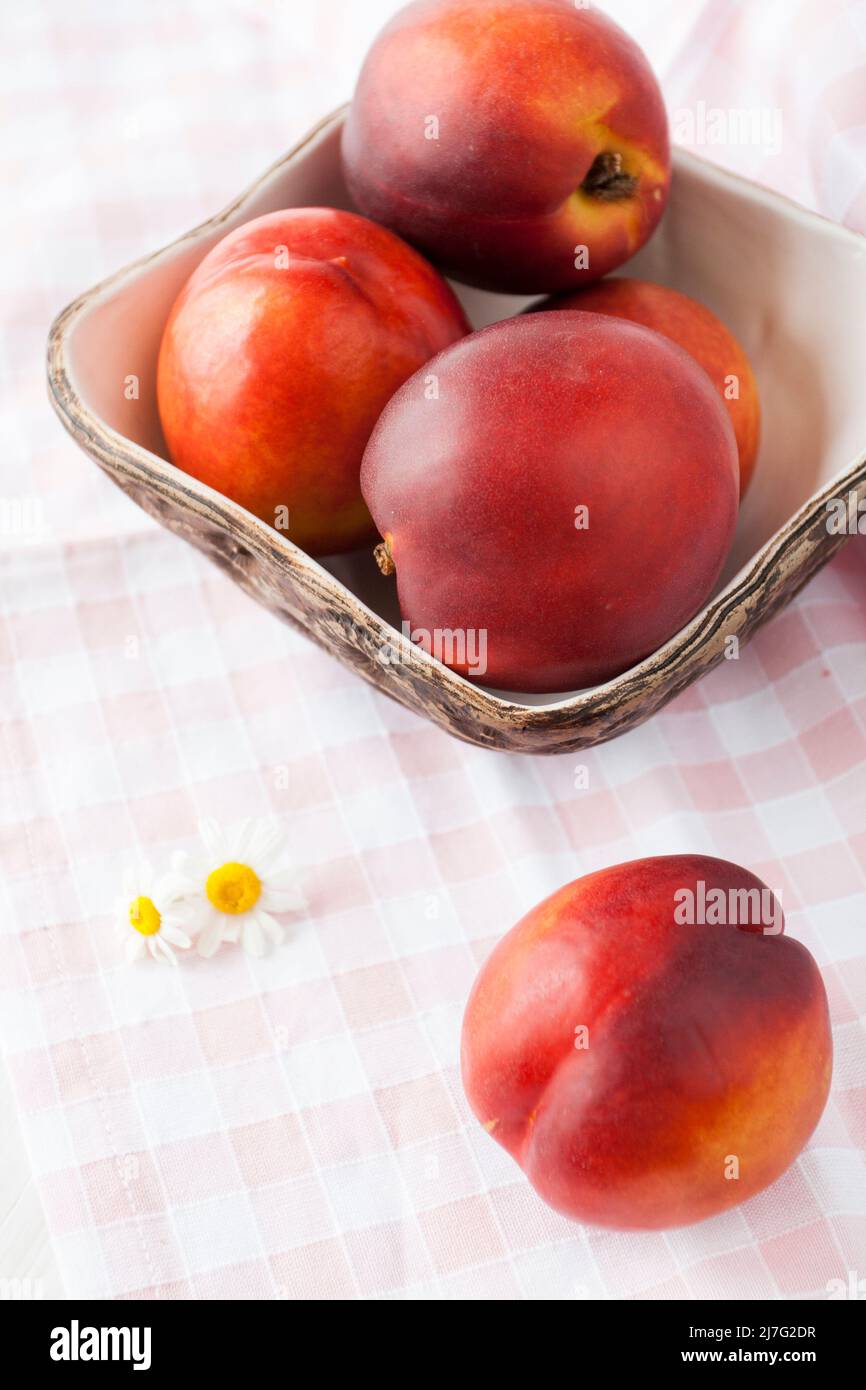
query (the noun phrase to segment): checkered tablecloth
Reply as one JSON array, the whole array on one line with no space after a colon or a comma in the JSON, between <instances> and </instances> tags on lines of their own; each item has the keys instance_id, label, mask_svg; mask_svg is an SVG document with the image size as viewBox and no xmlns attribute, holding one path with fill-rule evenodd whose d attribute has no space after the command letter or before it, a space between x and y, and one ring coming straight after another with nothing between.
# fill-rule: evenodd
<instances>
[{"instance_id":1,"label":"checkered tablecloth","mask_svg":"<svg viewBox=\"0 0 866 1390\"><path fill-rule=\"evenodd\" d=\"M60 1267L71 1295L109 1297L824 1298L830 1280L866 1275L866 1037L866 538L858 539L749 647L639 730L588 754L530 760L467 748L388 701L241 595L220 572L138 512L65 437L46 406L41 355L50 318L74 293L213 212L351 90L352 77L388 3L63 4L63 0L4 10L2 157L6 166L1 492L7 504L0 626L3 775L0 797L0 1030ZM457 1072L460 1016L474 974L494 940L537 900L573 876L640 854L700 851L743 862L783 893L789 928L819 959L831 1001L837 1059L832 1100L807 1150L772 1189L715 1221L668 1233L622 1235L573 1225L551 1212L468 1113ZM610 3L657 64L671 109L752 104L784 110L783 151L714 147L705 152L866 231L866 6L810 0L662 4ZM193 844L200 815L232 820L277 812L304 867L309 907L280 949L258 962L233 949L171 969L121 966L111 921L121 859L139 849L157 861Z\"/></svg>"}]
</instances>

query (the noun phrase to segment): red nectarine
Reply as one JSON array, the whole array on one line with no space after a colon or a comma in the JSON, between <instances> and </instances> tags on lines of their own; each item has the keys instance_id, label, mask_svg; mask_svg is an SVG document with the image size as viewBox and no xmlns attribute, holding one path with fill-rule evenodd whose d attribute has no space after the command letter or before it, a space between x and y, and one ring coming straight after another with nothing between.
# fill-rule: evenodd
<instances>
[{"instance_id":1,"label":"red nectarine","mask_svg":"<svg viewBox=\"0 0 866 1390\"><path fill-rule=\"evenodd\" d=\"M575 5L572 0L420 0L399 12L379 35L365 61L344 130L342 151L346 182L359 210L397 231L459 280L494 290L534 293L576 287L607 273L637 251L653 231L664 209L670 175L667 119L659 87L641 50L618 26L597 11Z\"/></svg>"},{"instance_id":2,"label":"red nectarine","mask_svg":"<svg viewBox=\"0 0 866 1390\"><path fill-rule=\"evenodd\" d=\"M312 553L332 553L358 546L375 532L360 492L359 469L365 443L382 408L396 388L433 354L468 331L469 326L449 286L420 255L388 231L356 215L327 207L274 212L238 227L211 250L181 290L165 328L158 363L158 406L170 457L177 466L246 507Z\"/></svg>"},{"instance_id":3,"label":"red nectarine","mask_svg":"<svg viewBox=\"0 0 866 1390\"><path fill-rule=\"evenodd\" d=\"M724 400L732 421L737 442L740 466L740 496L744 495L754 471L760 435L760 401L752 367L744 350L729 329L703 304L668 287L628 277L612 277L575 293L544 301L538 308L582 310L613 315L641 324L666 336L690 353L707 372Z\"/></svg>"},{"instance_id":4,"label":"red nectarine","mask_svg":"<svg viewBox=\"0 0 866 1390\"><path fill-rule=\"evenodd\" d=\"M400 607L419 645L488 685L518 691L563 691L607 680L655 650L691 618L713 589L730 545L737 513L738 473L734 433L723 405L706 373L681 349L655 332L609 316L561 312L513 317L465 338L433 359L393 396L371 436L362 465L362 490L388 550L384 567L396 566ZM443 653L435 635L457 631L477 653L484 635L485 667Z\"/></svg>"},{"instance_id":5,"label":"red nectarine","mask_svg":"<svg viewBox=\"0 0 866 1390\"><path fill-rule=\"evenodd\" d=\"M699 1221L743 1201L775 1180L792 1163L817 1123L827 1098L833 1062L826 994L817 965L805 947L784 935L780 904L754 874L724 861L697 855L676 855L624 863L571 882L531 911L497 945L479 973L466 1008L462 1037L462 1075L469 1103L480 1122L519 1163L544 1201L574 1219L622 1229L664 1228Z\"/></svg>"}]
</instances>

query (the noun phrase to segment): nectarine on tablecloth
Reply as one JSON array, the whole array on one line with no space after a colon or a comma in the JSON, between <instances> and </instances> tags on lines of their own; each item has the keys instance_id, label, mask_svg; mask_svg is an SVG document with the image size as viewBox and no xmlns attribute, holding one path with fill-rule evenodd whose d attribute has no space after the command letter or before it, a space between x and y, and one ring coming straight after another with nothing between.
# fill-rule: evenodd
<instances>
[{"instance_id":1,"label":"nectarine on tablecloth","mask_svg":"<svg viewBox=\"0 0 866 1390\"><path fill-rule=\"evenodd\" d=\"M544 1201L574 1219L627 1230L673 1227L707 1218L751 1197L779 1177L798 1155L821 1116L830 1085L832 1049L826 994L818 967L805 946L781 934L784 925L779 902L753 874L725 861L696 854L641 859L592 873L565 886L528 913L496 946L478 975L466 1008L462 1036L462 1075L469 1104L486 1130L517 1160Z\"/></svg>"}]
</instances>

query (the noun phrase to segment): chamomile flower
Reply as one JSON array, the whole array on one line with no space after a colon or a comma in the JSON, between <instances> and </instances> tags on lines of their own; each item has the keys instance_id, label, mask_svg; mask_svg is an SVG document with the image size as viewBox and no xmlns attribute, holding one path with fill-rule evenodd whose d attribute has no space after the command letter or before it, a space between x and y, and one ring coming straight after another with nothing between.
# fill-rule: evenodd
<instances>
[{"instance_id":1,"label":"chamomile flower","mask_svg":"<svg viewBox=\"0 0 866 1390\"><path fill-rule=\"evenodd\" d=\"M183 866L185 873L198 881L199 893L190 922L198 929L197 948L201 956L211 957L223 942L239 941L247 952L255 957L264 955L269 943L278 944L284 939L284 928L270 915L302 907L305 899L299 887L297 870L287 860L286 834L274 820L248 819L225 831L212 819L200 822L199 830L203 845L203 853Z\"/></svg>"},{"instance_id":2,"label":"chamomile flower","mask_svg":"<svg viewBox=\"0 0 866 1390\"><path fill-rule=\"evenodd\" d=\"M177 966L175 951L188 949L193 943L182 925L184 910L180 901L181 895L191 890L192 886L176 865L170 871L157 875L145 861L129 866L123 876L122 895L117 904L120 934L122 938L126 961L131 962L149 954L153 959Z\"/></svg>"}]
</instances>

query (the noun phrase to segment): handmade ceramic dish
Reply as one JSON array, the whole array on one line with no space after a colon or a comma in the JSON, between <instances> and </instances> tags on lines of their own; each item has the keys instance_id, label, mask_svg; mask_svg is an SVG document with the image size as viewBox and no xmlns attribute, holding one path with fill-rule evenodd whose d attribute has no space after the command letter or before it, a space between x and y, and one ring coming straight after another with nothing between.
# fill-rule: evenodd
<instances>
[{"instance_id":1,"label":"handmade ceramic dish","mask_svg":"<svg viewBox=\"0 0 866 1390\"><path fill-rule=\"evenodd\" d=\"M543 697L488 691L461 678L402 637L393 580L384 580L367 552L326 560L312 559L277 531L169 464L156 410L155 368L160 337L172 301L194 267L223 234L250 218L290 205L349 206L338 163L342 110L330 116L223 212L166 248L116 274L72 303L53 323L49 341L49 390L62 421L84 450L143 508L222 565L243 588L385 692L454 734L481 746L528 752L562 753L603 742L641 722L724 658L788 601L848 537L828 526L828 503L841 498L854 510L866 492L866 240L689 154L675 152L672 199L659 231L626 272L671 285L709 304L739 337L754 361L763 403L763 440L757 473L742 510L735 545L715 595L691 622L655 653L626 673L594 689ZM521 310L529 300L456 288L475 328ZM140 398L128 400L121 381L137 376Z\"/></svg>"}]
</instances>

